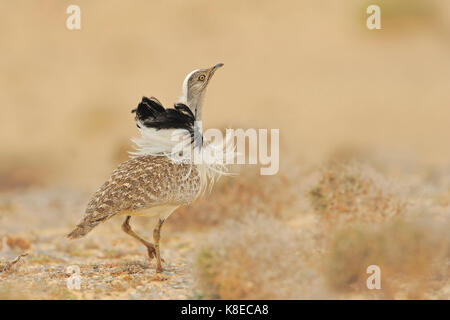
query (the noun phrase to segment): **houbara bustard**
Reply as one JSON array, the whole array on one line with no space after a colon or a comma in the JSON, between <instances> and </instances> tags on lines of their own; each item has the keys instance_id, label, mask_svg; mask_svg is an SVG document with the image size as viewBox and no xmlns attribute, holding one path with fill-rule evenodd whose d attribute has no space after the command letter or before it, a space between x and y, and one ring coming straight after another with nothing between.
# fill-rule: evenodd
<instances>
[{"instance_id":1,"label":"houbara bustard","mask_svg":"<svg viewBox=\"0 0 450 320\"><path fill-rule=\"evenodd\" d=\"M142 138L133 140L137 146L137 150L133 155L131 159L122 163L112 172L111 176L92 197L89 202L82 220L67 237L71 239L76 239L84 236L99 224L115 216L126 216L125 220L122 225L122 230L139 241L146 246L150 260L156 256L156 272L162 272L160 249L160 231L163 224L169 215L181 205L189 204L200 196L208 184L213 183L219 171L215 170L214 166L194 163L190 161L175 161L172 156L175 143L173 137L175 131L180 130L187 133L189 149L201 149L203 145L203 136L198 134L197 122L201 120L202 106L206 89L215 71L224 64L217 64L211 68L195 70L188 74L183 83L182 90L182 95L174 108L164 108L158 100L153 97L149 98L143 97L137 108L131 111L136 113L136 121ZM157 217L158 221L153 231L154 244L142 238L131 229L130 222L131 216L138 216Z\"/></svg>"}]
</instances>

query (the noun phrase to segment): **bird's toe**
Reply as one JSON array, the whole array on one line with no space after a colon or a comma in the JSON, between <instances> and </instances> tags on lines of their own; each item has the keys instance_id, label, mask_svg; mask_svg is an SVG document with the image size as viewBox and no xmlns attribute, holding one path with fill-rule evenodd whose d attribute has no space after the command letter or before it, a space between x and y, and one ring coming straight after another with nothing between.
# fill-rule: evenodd
<instances>
[{"instance_id":1,"label":"bird's toe","mask_svg":"<svg viewBox=\"0 0 450 320\"><path fill-rule=\"evenodd\" d=\"M147 247L149 259L151 260L156 256L156 252L154 247Z\"/></svg>"}]
</instances>

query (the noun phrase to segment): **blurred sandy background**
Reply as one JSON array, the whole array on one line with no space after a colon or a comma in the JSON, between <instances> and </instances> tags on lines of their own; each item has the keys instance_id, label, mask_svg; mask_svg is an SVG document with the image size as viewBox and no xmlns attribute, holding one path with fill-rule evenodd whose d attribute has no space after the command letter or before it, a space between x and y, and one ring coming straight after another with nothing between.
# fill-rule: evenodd
<instances>
[{"instance_id":1,"label":"blurred sandy background","mask_svg":"<svg viewBox=\"0 0 450 320\"><path fill-rule=\"evenodd\" d=\"M450 72L450 2L444 0L328 1L151 1L4 1L0 1L0 145L0 189L11 203L24 190L66 189L80 193L76 206L66 210L69 217L64 229L77 220L89 195L100 185L118 163L125 160L132 147L129 138L138 135L130 110L135 107L143 95L155 96L168 107L179 97L184 76L192 70L222 62L226 65L217 73L208 90L203 118L205 127L280 128L282 172L291 178L299 170L310 172L334 157L341 159L356 156L392 177L398 177L398 171L421 179L417 185L434 182L441 209L448 213L449 185L440 178L450 176L450 109L449 104ZM365 25L366 9L369 4L379 4L381 8L382 30L368 31ZM70 3L81 6L82 26L81 31L69 31L64 23L69 15L64 12ZM241 192L253 195L256 185L270 185L272 180L259 177L255 183L239 184ZM284 195L268 192L274 197L280 197L277 205L263 197L255 206L275 208L285 203ZM20 224L2 232L24 232ZM293 188L297 194L308 194L308 187ZM32 204L28 212L17 215L25 220L35 208ZM195 208L206 214L212 208L200 206ZM243 297L224 294L219 297ZM182 215L180 219L187 223L188 219ZM2 210L10 210L9 203Z\"/></svg>"},{"instance_id":2,"label":"blurred sandy background","mask_svg":"<svg viewBox=\"0 0 450 320\"><path fill-rule=\"evenodd\" d=\"M117 155L129 149L129 138L137 134L130 110L136 106L142 95L153 95L169 106L179 97L184 76L193 69L221 62L226 63L209 88L204 116L205 126L262 127L281 129L282 154L290 152L309 157L320 156L342 144L399 153L446 165L450 158L450 136L448 94L450 83L450 6L447 1L382 1L377 3L397 3L382 12L382 31L368 31L365 26L365 3L360 1L284 1L274 4L270 1L110 1L76 1L82 10L82 31L69 31L65 25L65 10L72 1L1 1L0 35L2 51L0 82L1 124L1 173L3 188L16 182L12 172L29 168L40 182L93 187L110 172L117 162Z\"/></svg>"}]
</instances>

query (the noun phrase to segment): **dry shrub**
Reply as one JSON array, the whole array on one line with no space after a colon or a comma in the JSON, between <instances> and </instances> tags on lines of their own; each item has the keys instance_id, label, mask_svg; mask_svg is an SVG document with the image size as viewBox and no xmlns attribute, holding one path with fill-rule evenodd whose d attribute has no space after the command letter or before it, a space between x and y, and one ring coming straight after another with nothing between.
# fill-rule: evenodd
<instances>
[{"instance_id":1,"label":"dry shrub","mask_svg":"<svg viewBox=\"0 0 450 320\"><path fill-rule=\"evenodd\" d=\"M190 206L182 207L176 211L174 219L169 219L167 223L176 228L196 227L201 228L215 226L220 224L228 218L239 219L243 218L247 213L256 212L267 214L277 217L282 217L284 213L291 205L296 200L297 196L291 186L295 183L294 179L283 174L271 176L262 176L257 172L249 170L249 171L234 177L223 177L214 187L211 194L203 197Z\"/></svg>"},{"instance_id":2,"label":"dry shrub","mask_svg":"<svg viewBox=\"0 0 450 320\"><path fill-rule=\"evenodd\" d=\"M290 299L312 298L318 295L318 291L322 288L319 276L309 265L314 258L316 244L312 236L306 230L298 232L287 227L274 218L259 214L251 214L241 221L229 220L222 226L214 231L209 240L200 250L197 256L196 267L199 289L202 297L217 299Z\"/></svg>"},{"instance_id":3,"label":"dry shrub","mask_svg":"<svg viewBox=\"0 0 450 320\"><path fill-rule=\"evenodd\" d=\"M406 209L406 202L392 187L384 178L370 167L353 162L351 163L338 163L330 164L322 169L319 180L316 186L309 191L310 200L315 211L319 213L331 226L335 226L337 222L360 221L378 221L403 214Z\"/></svg>"},{"instance_id":4,"label":"dry shrub","mask_svg":"<svg viewBox=\"0 0 450 320\"><path fill-rule=\"evenodd\" d=\"M14 271L15 266L22 264L23 260L20 260L23 258L29 255L26 252L25 254L21 254L9 261L5 261L4 259L0 258L0 273L5 272L7 273L12 271L13 269Z\"/></svg>"},{"instance_id":5,"label":"dry shrub","mask_svg":"<svg viewBox=\"0 0 450 320\"><path fill-rule=\"evenodd\" d=\"M359 293L386 298L433 298L432 291L442 289L450 275L447 262L450 257L450 240L446 232L449 226L422 220L410 221L403 219L394 219L390 221L375 224L356 224L350 225L336 232L329 244L328 253L324 259L324 270L327 281L334 290L343 293ZM367 266L376 265L381 269L381 282L382 290L367 290L366 281L369 276L366 272Z\"/></svg>"},{"instance_id":6,"label":"dry shrub","mask_svg":"<svg viewBox=\"0 0 450 320\"><path fill-rule=\"evenodd\" d=\"M6 244L12 249L17 249L26 250L30 248L31 247L30 242L29 240L23 238L17 237L13 237L7 236Z\"/></svg>"},{"instance_id":7,"label":"dry shrub","mask_svg":"<svg viewBox=\"0 0 450 320\"><path fill-rule=\"evenodd\" d=\"M409 152L405 150L401 150L388 148L371 148L349 144L343 144L337 146L329 152L325 162L329 165L334 165L337 163L348 164L355 163L363 163L373 168L378 172L392 176L397 176L400 174L409 174L424 171L423 165L414 153Z\"/></svg>"}]
</instances>

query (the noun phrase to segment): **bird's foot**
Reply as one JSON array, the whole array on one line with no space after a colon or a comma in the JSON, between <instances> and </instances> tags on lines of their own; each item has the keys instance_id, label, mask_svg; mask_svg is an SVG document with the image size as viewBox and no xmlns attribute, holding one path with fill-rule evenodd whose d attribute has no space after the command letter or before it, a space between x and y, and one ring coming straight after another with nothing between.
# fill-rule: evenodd
<instances>
[{"instance_id":1,"label":"bird's foot","mask_svg":"<svg viewBox=\"0 0 450 320\"><path fill-rule=\"evenodd\" d=\"M151 246L147 246L148 255L150 260L152 260L156 255L156 251L154 246L153 245Z\"/></svg>"},{"instance_id":2,"label":"bird's foot","mask_svg":"<svg viewBox=\"0 0 450 320\"><path fill-rule=\"evenodd\" d=\"M156 273L162 273L163 271L163 269L161 265L157 265L156 268Z\"/></svg>"},{"instance_id":3,"label":"bird's foot","mask_svg":"<svg viewBox=\"0 0 450 320\"><path fill-rule=\"evenodd\" d=\"M156 255L156 251L154 246L153 245L149 246L151 245L147 246L148 255L150 260L152 260ZM165 261L162 257L161 260L162 262L166 262Z\"/></svg>"}]
</instances>

